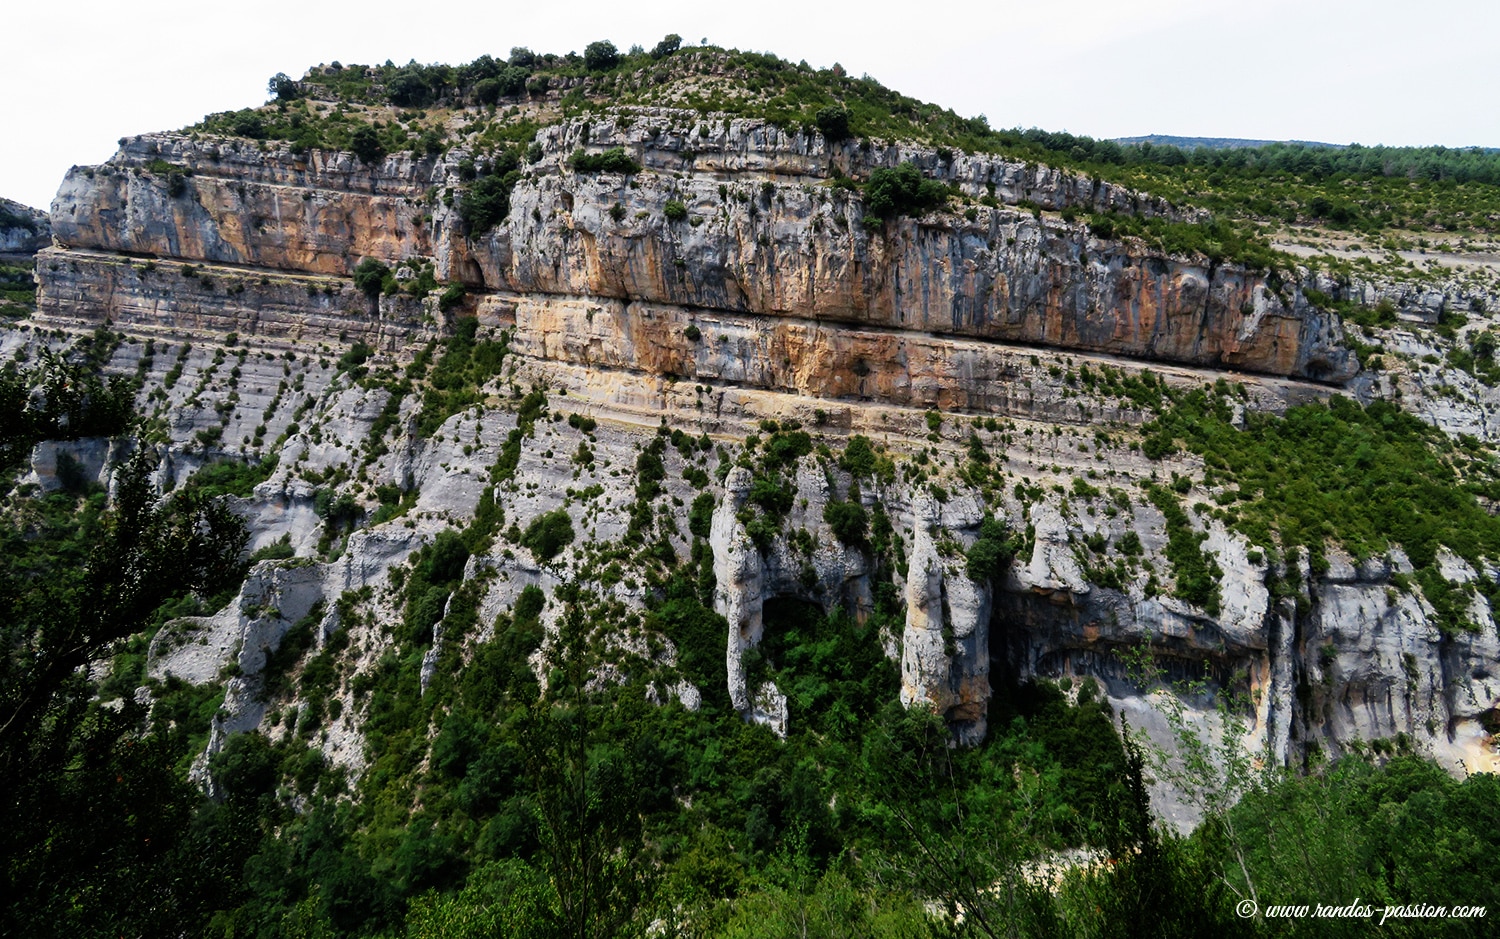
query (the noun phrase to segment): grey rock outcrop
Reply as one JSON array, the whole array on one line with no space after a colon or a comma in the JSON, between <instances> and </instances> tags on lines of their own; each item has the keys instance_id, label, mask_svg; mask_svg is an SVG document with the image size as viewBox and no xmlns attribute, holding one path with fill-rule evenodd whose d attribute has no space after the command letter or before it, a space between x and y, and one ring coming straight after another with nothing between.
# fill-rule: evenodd
<instances>
[{"instance_id":1,"label":"grey rock outcrop","mask_svg":"<svg viewBox=\"0 0 1500 939\"><path fill-rule=\"evenodd\" d=\"M237 305L197 296L203 318L173 306L161 312L188 325L255 333L260 322L247 311L277 305L276 285L290 277L348 276L359 259L433 259L439 279L465 283L473 293L498 290L573 301L599 298L911 334L1025 343L1337 382L1357 370L1334 316L1272 289L1262 274L1201 258L1164 256L1137 242L1095 238L1084 225L1010 207L1023 198L1056 208L1084 206L1170 215L1167 206L1113 186L1037 167L967 157L943 163L934 153L898 148L877 156L820 153L816 143L757 122L728 121L712 159L667 131L689 116L681 112L651 111L593 120L589 147L623 146L640 157L647 170L633 177L569 171L565 158L584 137L583 121L568 122L539 133L543 155L515 186L507 220L476 238L452 207L431 201L429 190L457 185L462 150L437 159L393 155L368 168L347 154L160 134L129 138L108 164L71 170L51 208L54 230L66 259L51 255L42 266L40 304L45 317L83 317L82 296L112 297L112 315L149 326L163 297L104 260L117 252L279 273L268 283L234 281L251 294L233 315L218 309ZM869 232L859 196L826 184L835 156L860 173L910 157L974 196L993 184L1003 203L886 222ZM786 347L801 368L818 371L817 345ZM360 303L338 300L331 305L349 313L343 332L371 332L357 325ZM666 217L669 201L687 206L686 222ZM268 315L273 334L292 328L286 317ZM858 359L822 370L857 375Z\"/></svg>"},{"instance_id":2,"label":"grey rock outcrop","mask_svg":"<svg viewBox=\"0 0 1500 939\"><path fill-rule=\"evenodd\" d=\"M47 213L7 199L0 198L0 259L22 260L30 258L43 248L51 244L51 229Z\"/></svg>"},{"instance_id":3,"label":"grey rock outcrop","mask_svg":"<svg viewBox=\"0 0 1500 939\"><path fill-rule=\"evenodd\" d=\"M1475 633L1444 634L1426 600L1402 578L1401 556L1279 571L1219 520L1194 514L1201 545L1223 572L1213 612L1172 597L1164 518L1140 492L1168 472L1210 500L1202 459L1147 460L1136 438L1151 409L1087 380L1100 375L1184 394L1224 378L1237 385L1237 422L1324 397L1358 370L1338 317L1256 271L1096 235L1061 208L1194 218L1120 187L1036 166L902 146L839 146L756 122L648 110L592 118L587 148L624 147L645 169L631 177L573 172L566 156L584 143L582 120L544 129L503 224L471 233L442 193L459 189L462 148L439 158L396 155L367 166L348 154L167 134L130 138L105 166L72 170L52 207L57 245L39 253L39 328L0 330L6 355L108 322L127 334L108 367L143 378L141 405L165 439L157 482L169 490L217 458L276 463L250 497L233 501L259 549L285 543L294 559L258 565L228 608L169 625L151 649L150 675L226 685L202 768L230 734L254 728L284 737L317 708L294 692L269 712L260 672L290 626L322 600L317 644L348 640L333 716L309 738L332 762L359 773L368 701L355 696L352 676L371 676L404 620L398 583L412 554L492 501L506 521L463 571L477 598L472 629L435 628L422 661L421 687L492 639L528 586L544 591L543 646L527 661L541 683L557 629L559 587L581 578L593 553L652 523L657 552L693 557L687 508L705 491L716 500L709 529L714 610L725 618L726 690L697 686L675 673L650 678L653 700L695 707L724 690L739 713L786 735L798 714L753 654L788 603L847 611L857 624L894 608L876 641L899 666L901 702L943 714L961 743L982 741L994 685L1031 679L1097 683L1117 712L1170 744L1170 731L1131 664L1144 656L1164 675L1243 699L1244 749L1286 765L1391 739L1471 770L1500 768L1491 731L1500 725L1500 644L1487 603L1474 600ZM506 337L505 369L418 434L426 407L420 376L404 389L401 370L471 314L481 340ZM828 182L909 159L976 204L868 225L860 196ZM807 428L821 446L784 472L790 504L770 528L746 529L757 456L745 441L770 421ZM619 572L595 585L624 626L599 647L645 670L676 667L680 650L641 627L652 585L622 554ZM891 522L886 554L838 539L823 510L857 491L834 453L856 433L871 438L891 467L858 480L861 505ZM422 265L468 291L457 308L434 295L367 297L348 277L363 257ZM1006 520L1027 549L990 584L972 581L965 557L986 514ZM712 447L667 448L659 501L634 515L632 467L659 429L707 436ZM107 479L108 442L39 446L31 482L54 485L60 451L72 453L88 479ZM538 558L519 535L534 518L561 509L578 536L554 557ZM1490 405L1478 400L1424 411L1435 427L1494 438ZM545 389L550 410L522 433L513 404L530 387ZM352 533L318 514L336 494L354 500ZM975 484L963 467L979 445L995 478ZM589 678L597 686L636 674L612 660ZM1273 595L1273 574L1305 585L1298 598ZM1191 719L1211 722L1211 702L1188 695ZM356 341L375 349L368 364L340 359ZM1366 374L1353 385L1367 400L1388 390ZM1140 546L1106 581L1127 534ZM1450 581L1480 575L1448 558ZM1443 352L1411 341L1414 360Z\"/></svg>"},{"instance_id":4,"label":"grey rock outcrop","mask_svg":"<svg viewBox=\"0 0 1500 939\"><path fill-rule=\"evenodd\" d=\"M963 556L946 557L938 536L951 530L944 522L970 527L980 522L978 517L954 519L941 509L930 493L917 493L912 505L913 527L906 587L906 622L901 645L901 701L908 707L921 704L945 716L961 742L972 744L982 741L987 731L986 707L990 696L990 587L974 583L963 572Z\"/></svg>"}]
</instances>

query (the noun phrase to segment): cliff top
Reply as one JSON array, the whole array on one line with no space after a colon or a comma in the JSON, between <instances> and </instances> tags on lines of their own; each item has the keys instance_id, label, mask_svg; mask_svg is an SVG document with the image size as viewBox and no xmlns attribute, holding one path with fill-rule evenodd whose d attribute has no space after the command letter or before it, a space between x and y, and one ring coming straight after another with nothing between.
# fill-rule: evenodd
<instances>
[{"instance_id":1,"label":"cliff top","mask_svg":"<svg viewBox=\"0 0 1500 939\"><path fill-rule=\"evenodd\" d=\"M1034 129L993 129L984 116L965 118L948 108L907 97L868 76L851 77L838 65L820 70L768 54L705 46L684 47L671 35L653 49L622 52L606 41L591 44L582 55L546 55L515 47L506 59L486 55L466 64L346 65L336 62L313 67L299 80L277 74L267 85L273 100L264 107L210 115L187 131L291 141L303 147L353 148L355 132L370 127L361 142L368 148L438 152L461 143L489 148L527 143L539 127L607 108L638 106L683 108L705 116L758 118L787 130L802 128L836 138L918 142L939 150L985 153L1045 164L1120 183L1179 204L1205 208L1274 236L1291 239L1322 231L1347 232L1390 241L1389 250L1415 250L1425 236L1453 232L1476 238L1500 236L1500 153L1478 149L1364 147L1290 143L1228 149L1120 142Z\"/></svg>"},{"instance_id":2,"label":"cliff top","mask_svg":"<svg viewBox=\"0 0 1500 939\"><path fill-rule=\"evenodd\" d=\"M0 229L23 229L31 233L45 232L48 223L46 212L25 205L9 199L0 198Z\"/></svg>"}]
</instances>

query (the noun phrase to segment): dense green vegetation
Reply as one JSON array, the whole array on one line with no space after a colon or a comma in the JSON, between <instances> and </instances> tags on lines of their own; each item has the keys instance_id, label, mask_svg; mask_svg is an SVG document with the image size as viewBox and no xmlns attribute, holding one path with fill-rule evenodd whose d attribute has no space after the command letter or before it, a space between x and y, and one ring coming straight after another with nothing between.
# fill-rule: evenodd
<instances>
[{"instance_id":1,"label":"dense green vegetation","mask_svg":"<svg viewBox=\"0 0 1500 939\"><path fill-rule=\"evenodd\" d=\"M589 154L582 150L577 151L569 158L569 164L576 172L610 172L628 174L641 172L641 165L625 153L622 147L614 147L597 154Z\"/></svg>"},{"instance_id":2,"label":"dense green vegetation","mask_svg":"<svg viewBox=\"0 0 1500 939\"><path fill-rule=\"evenodd\" d=\"M459 204L459 215L469 226L471 234L482 234L509 215L510 195L520 178L520 154L514 147L500 151L493 159L473 165L473 182L461 192ZM461 166L461 175L470 176L469 171Z\"/></svg>"},{"instance_id":3,"label":"dense green vegetation","mask_svg":"<svg viewBox=\"0 0 1500 939\"><path fill-rule=\"evenodd\" d=\"M1077 166L1181 203L1190 203L1235 217L1247 216L1266 221L1314 223L1373 233L1391 229L1497 232L1494 213L1500 193L1500 152L1476 149L1373 147L1338 148L1279 143L1253 148L1181 148L1148 144L1131 145L1033 129L1001 133L1034 153L1043 162Z\"/></svg>"},{"instance_id":4,"label":"dense green vegetation","mask_svg":"<svg viewBox=\"0 0 1500 939\"><path fill-rule=\"evenodd\" d=\"M36 363L8 362L0 370L0 469L9 468L40 440L69 440L97 436L110 436L124 433L133 419L134 383L123 375L105 379L99 372L99 361L106 357L113 338L101 333L95 336L79 360L46 350L39 352Z\"/></svg>"},{"instance_id":5,"label":"dense green vegetation","mask_svg":"<svg viewBox=\"0 0 1500 939\"><path fill-rule=\"evenodd\" d=\"M498 374L505 358L508 340L505 336L497 340L477 339L478 322L470 316L459 321L454 335L444 342L443 353L427 378L427 385L423 391L423 404L418 429L420 436L430 436L450 417L480 402L482 387Z\"/></svg>"},{"instance_id":6,"label":"dense green vegetation","mask_svg":"<svg viewBox=\"0 0 1500 939\"><path fill-rule=\"evenodd\" d=\"M226 495L231 495L243 498L251 496L255 486L269 478L278 463L273 457L258 463L249 463L236 460L221 460L205 465L190 477L186 488L209 498Z\"/></svg>"},{"instance_id":7,"label":"dense green vegetation","mask_svg":"<svg viewBox=\"0 0 1500 939\"><path fill-rule=\"evenodd\" d=\"M1428 895L1445 897L1444 904L1493 905L1493 865L1496 831L1492 823L1500 781L1492 774L1476 774L1459 783L1428 761L1401 755L1379 770L1361 759L1345 760L1325 773L1285 781L1277 786L1254 792L1232 811L1233 824L1243 842L1248 872L1259 895L1287 904L1317 903L1326 894L1395 899ZM1284 924L1286 935L1365 935L1353 922L1331 927L1306 920ZM1412 935L1479 935L1478 924L1428 921L1406 925ZM1241 889L1249 885L1241 875Z\"/></svg>"},{"instance_id":8,"label":"dense green vegetation","mask_svg":"<svg viewBox=\"0 0 1500 939\"><path fill-rule=\"evenodd\" d=\"M1306 550L1313 574L1326 572L1328 547L1339 544L1359 560L1382 555L1395 545L1403 549L1415 570L1413 578L1439 613L1440 626L1449 631L1473 627L1466 610L1474 589L1495 590L1487 577L1465 585L1451 584L1438 572L1439 548L1445 547L1479 571L1488 569L1483 559L1500 557L1500 521L1483 506L1500 492L1500 468L1491 452L1472 440L1456 442L1389 403L1377 400L1365 408L1343 397L1290 409L1283 417L1248 412L1243 430L1233 425L1234 394L1225 386L1176 396L1145 429L1147 455L1163 456L1180 443L1205 461L1205 483L1216 490L1213 505L1201 504L1198 511L1220 519L1262 548L1272 565ZM1184 512L1170 491L1154 488L1151 500L1166 514L1179 595L1209 609L1217 606L1217 575L1199 549ZM1277 588L1296 593L1295 573Z\"/></svg>"},{"instance_id":9,"label":"dense green vegetation","mask_svg":"<svg viewBox=\"0 0 1500 939\"><path fill-rule=\"evenodd\" d=\"M906 162L892 169L880 168L873 170L863 189L866 208L873 214L882 218L900 214L913 215L944 206L949 195L947 187L938 181L924 178L914 163Z\"/></svg>"},{"instance_id":10,"label":"dense green vegetation","mask_svg":"<svg viewBox=\"0 0 1500 939\"><path fill-rule=\"evenodd\" d=\"M211 913L219 876L232 868L233 843L216 837L217 814L184 779L185 761L203 742L214 694L171 682L158 686L155 707L138 704L132 696L137 680L120 682L124 697L100 698L85 666L119 648L126 671L140 667L140 647L131 637L157 629L166 611L198 612L188 601L195 591L207 596L238 583L245 526L217 502L185 493L157 503L148 481L155 455L139 447L116 476L113 499L80 480L45 497L14 489L14 464L8 461L0 517L0 819L0 851L8 887L0 918L0 932L10 935L96 935L201 929ZM119 404L89 366L57 357L34 369L6 373L39 413L0 420L0 443L9 458L52 430L48 414L78 413L92 429L120 429ZM76 369L92 379L81 399L65 404L52 397L51 375Z\"/></svg>"},{"instance_id":11,"label":"dense green vegetation","mask_svg":"<svg viewBox=\"0 0 1500 939\"><path fill-rule=\"evenodd\" d=\"M0 318L19 318L29 315L35 308L36 285L33 275L34 264L28 262L23 264L4 262L0 262Z\"/></svg>"},{"instance_id":12,"label":"dense green vegetation","mask_svg":"<svg viewBox=\"0 0 1500 939\"><path fill-rule=\"evenodd\" d=\"M838 888L876 911L903 935L929 935L938 926L913 898L927 893L908 863L910 825L974 845L1003 831L1018 856L1090 838L1100 841L1122 790L1112 781L1126 764L1108 756L1115 734L1096 701L1070 708L1054 690L1021 689L994 712L1009 728L983 749L954 753L941 720L894 705L895 670L880 650L877 633L891 612L863 624L797 604L769 609L765 669L793 695L796 732L787 742L741 720L721 695L709 694L699 712L648 703L642 684L583 690L597 657L598 595L569 585L552 598L528 587L466 668L448 652L424 695L414 684L428 629L409 630L373 680L369 732L377 761L360 785L358 803L344 811L327 802L296 819L266 804L284 761L263 744L242 743L219 759L227 792L261 800L268 819L223 923L252 934L285 935L310 919L341 933L433 935L441 923L446 935L479 935L501 922L525 936L637 935L652 918L667 917L675 935L734 935L767 903L783 914L811 894ZM652 619L690 651L700 637L716 650L684 655L683 668L693 680L723 679L722 620L702 606L691 569L666 582ZM456 537L418 555L403 585L411 626L437 621L467 557ZM559 643L549 651L549 685L542 695L523 659L543 641L537 618L550 602L562 605ZM986 821L968 832L947 808L954 793ZM444 636L461 624L449 602ZM253 773L241 751L264 753Z\"/></svg>"},{"instance_id":13,"label":"dense green vegetation","mask_svg":"<svg viewBox=\"0 0 1500 939\"><path fill-rule=\"evenodd\" d=\"M1232 260L1253 268L1268 270L1288 267L1286 257L1270 248L1267 242L1252 231L1217 219L1199 223L1174 222L1160 217L1145 217L1113 213L1089 214L1088 225L1091 233L1102 238L1134 237L1142 239L1151 247L1166 254L1202 253L1214 261Z\"/></svg>"}]
</instances>

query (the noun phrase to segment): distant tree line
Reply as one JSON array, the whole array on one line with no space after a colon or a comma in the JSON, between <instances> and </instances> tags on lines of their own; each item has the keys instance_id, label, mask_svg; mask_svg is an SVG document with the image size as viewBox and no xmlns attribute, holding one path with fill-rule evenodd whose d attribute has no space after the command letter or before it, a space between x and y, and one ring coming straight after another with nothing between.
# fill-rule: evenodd
<instances>
[{"instance_id":1,"label":"distant tree line","mask_svg":"<svg viewBox=\"0 0 1500 939\"><path fill-rule=\"evenodd\" d=\"M337 63L324 70L315 70L303 80L309 84L330 86L351 97L362 98L372 82L383 87L386 100L399 107L424 108L441 102L462 105L494 105L498 100L546 90L546 84L529 85L534 72L606 72L630 60L659 60L675 54L681 46L681 37L671 33L647 53L636 46L625 55L608 39L590 43L581 57L574 52L563 56L536 53L525 47L513 47L507 59L485 54L464 65L409 63L399 66L389 62L371 69ZM301 96L300 85L280 72L268 81L268 94L284 102Z\"/></svg>"},{"instance_id":2,"label":"distant tree line","mask_svg":"<svg viewBox=\"0 0 1500 939\"><path fill-rule=\"evenodd\" d=\"M992 132L1006 145L1034 145L1077 161L1113 165L1199 166L1242 172L1250 175L1291 174L1310 180L1350 178L1401 177L1429 181L1500 183L1500 151L1475 148L1361 146L1331 147L1292 143L1274 143L1259 147L1233 148L1187 148L1146 142L1130 144L1032 128L1025 130L1017 129Z\"/></svg>"}]
</instances>

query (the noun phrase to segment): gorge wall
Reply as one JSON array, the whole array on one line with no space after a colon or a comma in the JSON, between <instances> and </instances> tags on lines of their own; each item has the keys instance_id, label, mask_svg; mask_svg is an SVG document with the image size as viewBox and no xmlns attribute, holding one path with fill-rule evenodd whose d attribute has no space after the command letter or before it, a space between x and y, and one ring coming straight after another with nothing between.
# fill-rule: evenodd
<instances>
[{"instance_id":1,"label":"gorge wall","mask_svg":"<svg viewBox=\"0 0 1500 939\"><path fill-rule=\"evenodd\" d=\"M554 560L502 545L465 570L483 582L480 623L511 607L527 584L553 591L632 525L633 465L663 427L709 438L714 449L666 448L661 530L679 558L693 551L687 507L704 491L716 501L709 534L717 609L725 618L729 698L748 718L785 728L787 698L743 663L763 637L767 602L791 597L868 616L887 584L904 608L904 628L881 639L901 667L903 703L934 706L967 743L983 739L993 683L1038 678L1096 680L1133 724L1168 740L1170 730L1127 674L1121 653L1144 645L1168 673L1244 693L1250 747L1286 764L1397 736L1448 764L1493 771L1500 646L1487 600L1473 598L1473 633L1445 633L1421 593L1395 590L1403 556L1357 562L1336 552L1328 571L1300 570L1298 597L1271 594L1272 566L1241 536L1201 511L1192 521L1223 574L1214 613L1164 593L1168 521L1144 494L1158 481L1182 478L1187 502L1222 494L1192 454L1147 459L1135 431L1151 415L1129 395L1080 381L1082 371L1189 391L1225 379L1238 387L1238 417L1324 399L1336 389L1374 395L1337 318L1276 277L1202 257L1164 255L1133 239L1104 239L1059 213L1070 207L1181 218L1171 206L1109 184L997 159L838 143L745 120L702 120L693 112L639 111L544 127L500 225L472 237L459 215L466 150L364 163L351 154L232 139L159 134L128 138L107 165L70 170L51 209L52 246L39 253L36 321L4 330L3 354L57 340L46 331L121 330L111 368L143 375L141 407L167 425L161 478L182 479L213 456L278 462L241 508L259 548L286 536L297 558L259 563L236 602L211 617L179 623L154 649L153 672L209 682L237 663L211 749L229 732L270 725L257 674L290 625L325 599L318 643L347 628L352 676L373 667L400 612L383 589L414 549L473 516L518 421L513 402L527 386L545 387L551 416L523 438L514 475L492 494L515 524L561 508L584 535ZM358 341L395 369L472 316L482 338L507 336L507 367L433 434L418 433L423 400L333 364ZM770 540L746 521L761 457L747 438L801 428L837 450L858 433L872 439L895 468L874 478L806 453L787 472L792 501ZM908 160L953 186L970 207L867 223L859 195L830 182ZM314 511L318 491L334 478L373 516L377 485L396 485L416 496L405 516L340 537ZM838 538L823 509L849 499L891 520L894 565ZM465 284L465 299L363 293L350 277L366 257L394 266L402 284L428 264L437 282ZM971 579L964 560L989 515L1025 536L1015 560L993 581ZM331 758L359 770L361 711L348 679L321 743ZM568 167L570 153L618 146L643 166L639 174L578 173ZM977 446L1001 484L973 485L959 470ZM104 443L69 445L99 478L108 478ZM604 589L629 610L642 606L644 589L628 579ZM332 602L367 585L383 590L350 602L362 615L341 623ZM56 454L38 451L33 480L51 485ZM1492 576L1449 558L1450 580ZM1119 560L1123 575L1102 586L1092 572ZM597 419L596 430L561 421L567 411ZM1194 719L1211 722L1212 707L1193 700ZM670 693L686 703L701 690L675 685Z\"/></svg>"},{"instance_id":2,"label":"gorge wall","mask_svg":"<svg viewBox=\"0 0 1500 939\"><path fill-rule=\"evenodd\" d=\"M0 260L13 259L28 259L39 250L51 244L48 214L10 200L0 198Z\"/></svg>"},{"instance_id":3,"label":"gorge wall","mask_svg":"<svg viewBox=\"0 0 1500 939\"><path fill-rule=\"evenodd\" d=\"M895 221L868 232L859 200L827 184L830 168L844 162L852 173L912 155L896 150L878 160L849 143L838 152L758 123L734 122L705 138L663 131L682 116L668 111L617 124L573 122L541 132L542 155L514 187L508 219L481 238L471 240L450 201L464 153L418 160L398 155L368 167L350 154L315 151L305 156L244 141L190 140L161 134L129 139L109 165L71 170L52 208L56 239L69 250L104 251L317 275L349 275L360 259L433 258L438 279L532 296L653 303L697 310L1032 344L1322 380L1341 381L1356 369L1333 317L1240 267L1152 254L1136 243L1094 239L1086 227L1004 205ZM1047 205L1156 206L1103 183L1086 187L1076 179L968 157L948 163L942 176L967 193ZM586 138L592 147L626 146L647 169L632 175L569 172L564 161ZM42 313L49 316L66 291L66 276L48 280ZM682 221L666 217L668 201L687 210ZM76 256L80 276L94 261ZM252 283L245 302L260 305Z\"/></svg>"}]
</instances>

